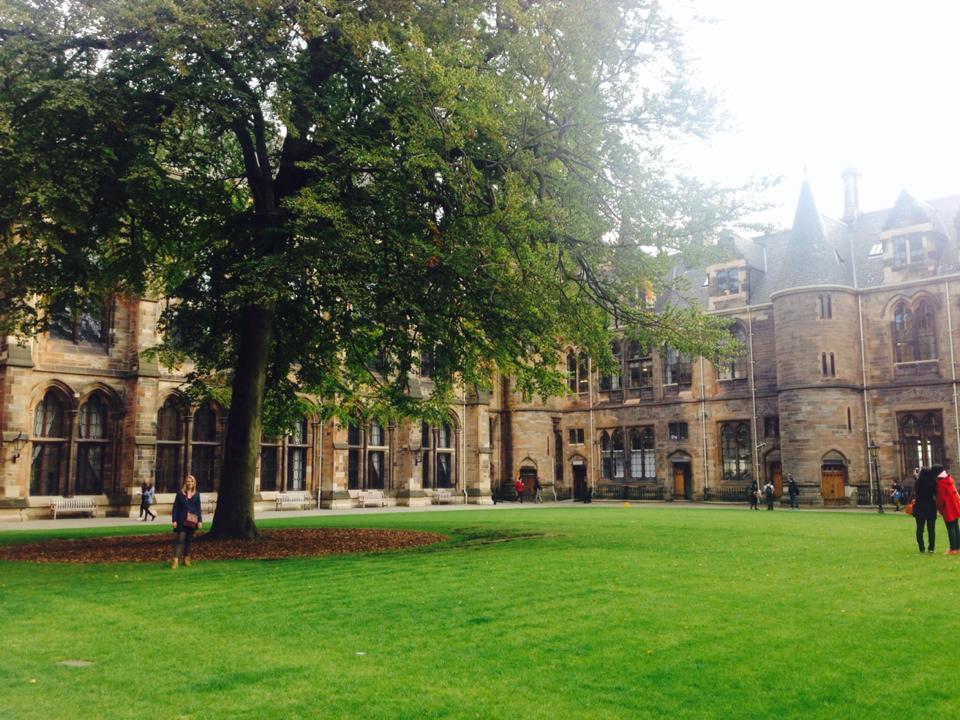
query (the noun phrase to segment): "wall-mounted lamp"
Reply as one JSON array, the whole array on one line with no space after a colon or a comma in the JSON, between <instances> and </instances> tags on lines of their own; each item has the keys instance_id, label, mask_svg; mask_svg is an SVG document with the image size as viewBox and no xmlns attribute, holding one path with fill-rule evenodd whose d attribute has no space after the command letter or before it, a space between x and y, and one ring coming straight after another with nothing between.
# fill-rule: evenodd
<instances>
[{"instance_id":1,"label":"wall-mounted lamp","mask_svg":"<svg viewBox=\"0 0 960 720\"><path fill-rule=\"evenodd\" d=\"M23 445L28 441L28 437L24 432L20 432L10 441L14 443L14 451L12 457L12 462L16 462L20 456Z\"/></svg>"}]
</instances>

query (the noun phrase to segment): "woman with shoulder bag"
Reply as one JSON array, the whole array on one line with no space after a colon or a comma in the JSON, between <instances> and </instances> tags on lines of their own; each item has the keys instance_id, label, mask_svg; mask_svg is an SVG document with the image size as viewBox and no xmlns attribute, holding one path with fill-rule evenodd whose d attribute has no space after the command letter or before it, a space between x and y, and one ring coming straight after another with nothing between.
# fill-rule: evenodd
<instances>
[{"instance_id":1,"label":"woman with shoulder bag","mask_svg":"<svg viewBox=\"0 0 960 720\"><path fill-rule=\"evenodd\" d=\"M190 550L194 532L202 527L201 498L197 491L196 480L193 475L187 475L182 488L178 491L174 502L172 516L172 524L175 535L174 552L172 568L177 569L182 558L184 566L190 567Z\"/></svg>"}]
</instances>

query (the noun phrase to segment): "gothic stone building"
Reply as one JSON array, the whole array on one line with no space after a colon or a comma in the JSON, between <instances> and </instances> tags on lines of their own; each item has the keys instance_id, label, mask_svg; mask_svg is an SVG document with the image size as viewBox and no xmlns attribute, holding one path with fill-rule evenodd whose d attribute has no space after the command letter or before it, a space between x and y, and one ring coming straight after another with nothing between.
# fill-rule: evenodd
<instances>
[{"instance_id":1,"label":"gothic stone building","mask_svg":"<svg viewBox=\"0 0 960 720\"><path fill-rule=\"evenodd\" d=\"M363 490L382 489L389 505L426 504L444 494L458 502L487 503L517 477L541 479L547 499L584 496L740 499L752 480L780 482L790 472L801 486L801 500L811 504L862 502L878 479L885 488L919 464L952 464L960 451L955 324L960 313L960 195L922 203L903 192L890 209L860 214L855 174L848 173L843 221L821 217L805 183L790 231L730 242L728 260L706 267L683 269L693 293L706 310L727 318L744 351L723 365L622 339L613 344L622 372L600 377L573 347L564 356L570 394L547 402L523 400L502 378L491 393L464 391L444 423L354 426L305 416L290 435L262 440L257 486L259 507L272 508L278 493L304 492L311 506L349 507ZM142 353L156 343L157 302L117 297L104 317L57 321L49 334L22 344L0 337L0 519L47 515L53 497L92 496L105 513L135 513L141 482L155 482L162 511L185 472L193 473L206 496L214 501L227 415L215 402L192 404L181 391L184 376L168 373ZM415 379L414 392L430 393L429 377Z\"/></svg>"}]
</instances>

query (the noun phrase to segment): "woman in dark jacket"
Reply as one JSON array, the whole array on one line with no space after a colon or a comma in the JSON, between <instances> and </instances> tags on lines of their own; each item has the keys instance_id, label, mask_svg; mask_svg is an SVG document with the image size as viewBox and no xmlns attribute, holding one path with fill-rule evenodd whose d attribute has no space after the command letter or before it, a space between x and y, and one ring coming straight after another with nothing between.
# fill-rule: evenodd
<instances>
[{"instance_id":1,"label":"woman in dark jacket","mask_svg":"<svg viewBox=\"0 0 960 720\"><path fill-rule=\"evenodd\" d=\"M189 567L191 563L190 556L191 545L194 532L202 526L201 499L196 486L196 479L191 475L187 475L182 488L177 494L174 502L172 514L172 526L175 533L174 552L172 568L177 570L182 556L184 566Z\"/></svg>"},{"instance_id":2,"label":"woman in dark jacket","mask_svg":"<svg viewBox=\"0 0 960 720\"><path fill-rule=\"evenodd\" d=\"M925 525L927 529L927 544L926 551L932 554L935 550L935 528L937 515L936 492L937 479L931 468L923 468L916 478L914 490L914 505L913 514L916 524L916 536L920 552L925 552L923 530Z\"/></svg>"}]
</instances>

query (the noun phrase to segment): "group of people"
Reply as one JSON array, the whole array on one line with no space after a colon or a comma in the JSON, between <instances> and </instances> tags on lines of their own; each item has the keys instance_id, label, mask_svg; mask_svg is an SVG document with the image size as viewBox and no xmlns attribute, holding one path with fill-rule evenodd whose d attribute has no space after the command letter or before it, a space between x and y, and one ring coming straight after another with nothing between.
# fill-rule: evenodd
<instances>
[{"instance_id":1,"label":"group of people","mask_svg":"<svg viewBox=\"0 0 960 720\"><path fill-rule=\"evenodd\" d=\"M916 524L916 538L920 552L935 553L935 526L938 512L943 518L947 531L950 548L948 554L960 554L960 499L954 479L941 465L935 465L929 468L917 468L914 472L915 479L912 511ZM926 545L924 541L924 529L926 529Z\"/></svg>"},{"instance_id":2,"label":"group of people","mask_svg":"<svg viewBox=\"0 0 960 720\"><path fill-rule=\"evenodd\" d=\"M515 500L522 504L523 500L524 484L522 479L518 477L514 484L515 494ZM534 503L542 503L542 485L538 477L534 479Z\"/></svg>"},{"instance_id":3,"label":"group of people","mask_svg":"<svg viewBox=\"0 0 960 720\"><path fill-rule=\"evenodd\" d=\"M775 487L772 482L768 479L762 490L756 481L753 482L749 490L750 509L757 511L761 495L765 500L768 512L774 510L775 491ZM788 473L788 485L789 507L799 509L799 504L798 500L799 492L799 488L792 475Z\"/></svg>"}]
</instances>

